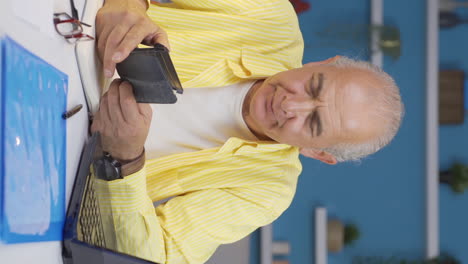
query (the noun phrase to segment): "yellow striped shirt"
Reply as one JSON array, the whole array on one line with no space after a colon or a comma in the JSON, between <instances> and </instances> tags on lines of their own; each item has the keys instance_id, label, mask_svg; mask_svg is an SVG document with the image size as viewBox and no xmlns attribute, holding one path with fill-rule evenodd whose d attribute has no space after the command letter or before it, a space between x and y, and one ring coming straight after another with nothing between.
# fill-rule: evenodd
<instances>
[{"instance_id":1,"label":"yellow striped shirt","mask_svg":"<svg viewBox=\"0 0 468 264\"><path fill-rule=\"evenodd\" d=\"M301 168L297 148L288 145L246 141L231 137L222 147L193 152L182 153L146 161L144 169L123 179L110 182L96 180L104 224L115 228L115 250L163 264L204 263L214 252L220 244L232 243L244 237L259 227L270 223L280 216L292 202ZM161 6L151 5L148 13L154 21L168 32L172 58L184 88L224 86L238 82L243 79L262 79L281 71L301 66L303 43L294 11L288 0L214 0L208 1L173 0L174 4ZM175 197L154 209L153 202L170 197Z\"/></svg>"},{"instance_id":2,"label":"yellow striped shirt","mask_svg":"<svg viewBox=\"0 0 468 264\"><path fill-rule=\"evenodd\" d=\"M171 49L171 57L174 62L177 72L184 88L211 87L217 87L237 83L244 79L260 79L268 77L280 72L302 66L303 42L297 18L291 5L288 0L212 0L208 1L194 0L175 0L173 4L164 7L151 5L147 14L162 28L167 32Z\"/></svg>"}]
</instances>

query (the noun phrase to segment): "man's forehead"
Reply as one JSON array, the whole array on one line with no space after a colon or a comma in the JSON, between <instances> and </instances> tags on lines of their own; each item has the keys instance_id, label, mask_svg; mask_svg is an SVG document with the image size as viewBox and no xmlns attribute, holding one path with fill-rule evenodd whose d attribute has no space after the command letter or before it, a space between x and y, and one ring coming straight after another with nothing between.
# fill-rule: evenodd
<instances>
[{"instance_id":1,"label":"man's forehead","mask_svg":"<svg viewBox=\"0 0 468 264\"><path fill-rule=\"evenodd\" d=\"M343 133L354 139L359 141L363 140L364 141L379 135L382 131L383 123L385 121L378 116L378 100L375 100L374 93L368 87L367 89L357 84L347 86L346 93L343 94L342 109L341 109Z\"/></svg>"}]
</instances>

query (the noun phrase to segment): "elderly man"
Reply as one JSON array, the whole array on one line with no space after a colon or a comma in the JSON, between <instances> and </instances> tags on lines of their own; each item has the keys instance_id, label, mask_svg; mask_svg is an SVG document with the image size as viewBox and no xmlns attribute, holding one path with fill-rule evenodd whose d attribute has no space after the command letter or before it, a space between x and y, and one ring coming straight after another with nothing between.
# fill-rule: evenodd
<instances>
[{"instance_id":1,"label":"elderly man","mask_svg":"<svg viewBox=\"0 0 468 264\"><path fill-rule=\"evenodd\" d=\"M402 106L398 90L391 77L372 65L342 57L301 65L303 44L294 10L287 0L247 0L227 1L221 0L201 1L177 0L170 4L148 4L142 0L107 0L97 17L98 48L107 75L112 76L116 64L126 58L131 50L140 43L151 44L159 42L171 47L171 56L186 91L175 105L151 105L135 103L130 84L116 79L102 98L99 111L95 115L92 130L101 132L103 148L121 165L123 179L97 182L104 211L108 212L116 229L116 250L161 263L204 263L220 245L237 241L261 226L271 223L291 204L301 169L299 154L330 164L348 160L356 160L373 153L389 143L398 129L402 113ZM170 200L154 208L153 202L170 198Z\"/></svg>"}]
</instances>

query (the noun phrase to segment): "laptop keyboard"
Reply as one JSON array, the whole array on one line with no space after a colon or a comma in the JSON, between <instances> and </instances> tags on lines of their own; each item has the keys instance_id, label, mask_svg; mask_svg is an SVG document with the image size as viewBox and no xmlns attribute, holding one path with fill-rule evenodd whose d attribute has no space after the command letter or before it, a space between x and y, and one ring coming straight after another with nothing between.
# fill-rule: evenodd
<instances>
[{"instance_id":1,"label":"laptop keyboard","mask_svg":"<svg viewBox=\"0 0 468 264\"><path fill-rule=\"evenodd\" d=\"M96 246L106 248L104 233L100 213L98 201L98 197L96 196L96 192L93 185L94 181L92 175L89 175L92 177L87 177L87 181L86 186L84 193L83 200L78 223L78 239L82 241L90 244Z\"/></svg>"}]
</instances>

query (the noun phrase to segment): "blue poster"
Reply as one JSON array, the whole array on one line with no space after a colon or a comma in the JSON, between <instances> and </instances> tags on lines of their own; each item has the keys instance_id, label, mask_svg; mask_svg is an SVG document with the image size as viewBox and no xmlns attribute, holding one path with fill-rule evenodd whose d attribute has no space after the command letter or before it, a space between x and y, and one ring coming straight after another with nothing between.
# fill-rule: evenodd
<instances>
[{"instance_id":1,"label":"blue poster","mask_svg":"<svg viewBox=\"0 0 468 264\"><path fill-rule=\"evenodd\" d=\"M1 133L0 196L0 240L4 243L15 243L41 241L61 240L65 214L66 144L66 122L60 117L66 110L68 83L69 77L7 37L0 39L0 92L1 107L0 114Z\"/></svg>"}]
</instances>

